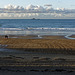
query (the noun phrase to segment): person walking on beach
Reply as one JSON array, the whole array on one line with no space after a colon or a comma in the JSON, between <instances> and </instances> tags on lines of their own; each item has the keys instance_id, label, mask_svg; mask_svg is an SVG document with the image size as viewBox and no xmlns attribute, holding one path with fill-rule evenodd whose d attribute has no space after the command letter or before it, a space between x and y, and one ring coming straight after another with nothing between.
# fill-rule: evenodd
<instances>
[{"instance_id":1,"label":"person walking on beach","mask_svg":"<svg viewBox=\"0 0 75 75\"><path fill-rule=\"evenodd\" d=\"M8 39L8 37L9 36L5 35L5 38Z\"/></svg>"}]
</instances>

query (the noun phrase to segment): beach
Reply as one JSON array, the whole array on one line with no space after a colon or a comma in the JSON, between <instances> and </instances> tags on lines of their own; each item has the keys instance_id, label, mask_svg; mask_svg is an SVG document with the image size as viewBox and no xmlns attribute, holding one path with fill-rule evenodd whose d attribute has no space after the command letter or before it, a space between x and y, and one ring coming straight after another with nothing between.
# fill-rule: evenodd
<instances>
[{"instance_id":1,"label":"beach","mask_svg":"<svg viewBox=\"0 0 75 75\"><path fill-rule=\"evenodd\" d=\"M75 72L75 40L73 39L68 39L63 36L59 36L57 35L53 36L49 35L44 35L39 37L36 35L19 36L15 35L9 35L7 40L4 36L3 34L1 37L0 35L0 45L1 49L0 56L0 73L4 72L4 75L5 75L5 72L10 73L12 73L12 75L21 74L26 74L30 73L33 74L37 74L42 73L39 75L43 75L43 73L48 75L51 73L53 75L56 73L58 75L58 74L61 75L61 71L62 73L62 75L69 75L69 73L73 75ZM5 51L2 51L3 50ZM21 68L23 69L20 69ZM14 70L15 69L17 70Z\"/></svg>"},{"instance_id":2,"label":"beach","mask_svg":"<svg viewBox=\"0 0 75 75\"><path fill-rule=\"evenodd\" d=\"M10 48L13 49L11 48L16 49L24 49L22 50L28 49L29 50L30 49L36 51L36 50L34 49L38 49L37 52L38 50L42 51L40 49L44 50L47 49L49 50L45 50L49 52L49 51L56 50L57 52L61 51L60 52L64 50L65 51L75 51L75 40L65 38L64 36L42 36L42 38L38 38L37 36L32 36L34 35L30 36L32 35L28 36L30 35L26 36L15 36L15 39L13 35L12 38L10 35L8 39L7 39L2 36L0 39L1 40L0 43L1 44L6 46L6 48Z\"/></svg>"}]
</instances>

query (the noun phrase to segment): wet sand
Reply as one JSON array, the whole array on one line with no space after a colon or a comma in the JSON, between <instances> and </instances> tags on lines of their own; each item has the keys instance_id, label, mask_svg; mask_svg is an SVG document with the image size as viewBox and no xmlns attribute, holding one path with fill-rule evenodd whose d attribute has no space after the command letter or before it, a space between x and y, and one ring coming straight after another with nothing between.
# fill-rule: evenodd
<instances>
[{"instance_id":1,"label":"wet sand","mask_svg":"<svg viewBox=\"0 0 75 75\"><path fill-rule=\"evenodd\" d=\"M16 66L11 67L7 66L9 67L0 67L0 75L11 75L9 74L14 75L18 75L16 74L21 75L74 75L75 74L74 69L73 67L73 69L69 67L65 68L66 67L61 68L57 67L53 68L55 67L14 67ZM71 69L73 70L70 70Z\"/></svg>"},{"instance_id":2,"label":"wet sand","mask_svg":"<svg viewBox=\"0 0 75 75\"><path fill-rule=\"evenodd\" d=\"M75 38L75 35L71 35L70 37Z\"/></svg>"},{"instance_id":3,"label":"wet sand","mask_svg":"<svg viewBox=\"0 0 75 75\"><path fill-rule=\"evenodd\" d=\"M26 37L29 37L29 36L18 36L20 37L16 36L18 38L13 38L9 37L8 39L2 38L0 38L0 43L1 45L5 45L7 49L8 48L9 48L13 49L11 48L16 49L26 50L30 51L28 50L32 51L36 51L40 52L38 51L43 52L49 52L62 53L63 52L64 53L75 54L75 40L69 39L67 39L63 36L43 36L43 38L41 38L35 39L37 38L34 39L35 36L31 36L30 37L30 38L33 37L32 39L28 39L28 38L26 40Z\"/></svg>"},{"instance_id":4,"label":"wet sand","mask_svg":"<svg viewBox=\"0 0 75 75\"><path fill-rule=\"evenodd\" d=\"M0 36L0 39L1 49L8 48L6 49L12 50L10 49L14 50L13 52L9 51L11 52L0 52L0 72L2 75L2 71L4 75L5 75L7 71L7 75L8 74L12 73L12 75L21 74L25 74L29 75L28 74L44 75L48 74L47 75L53 74L51 75L74 75L75 73L75 40L69 39L67 39L63 36L42 36L42 38L38 38L38 36L33 36L29 35L27 36L9 36L9 38L7 39L4 38L4 36ZM27 68L27 67L31 67L32 68ZM17 52L14 52L15 51Z\"/></svg>"},{"instance_id":5,"label":"wet sand","mask_svg":"<svg viewBox=\"0 0 75 75\"><path fill-rule=\"evenodd\" d=\"M15 50L15 53L13 50L12 52L8 51L4 52L5 51L0 52L0 75L11 75L9 74L13 75L17 75L15 74L22 75L20 74L25 75L36 75L34 74L39 75L74 75L75 73L75 57L74 55L58 54L43 53L31 52L23 51ZM9 50L11 50L10 48Z\"/></svg>"}]
</instances>

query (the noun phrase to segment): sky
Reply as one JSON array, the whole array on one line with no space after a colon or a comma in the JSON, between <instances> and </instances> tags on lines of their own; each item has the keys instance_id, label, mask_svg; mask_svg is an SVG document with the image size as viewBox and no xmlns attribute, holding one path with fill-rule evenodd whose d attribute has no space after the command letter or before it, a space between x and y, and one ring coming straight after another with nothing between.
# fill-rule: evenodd
<instances>
[{"instance_id":1,"label":"sky","mask_svg":"<svg viewBox=\"0 0 75 75\"><path fill-rule=\"evenodd\" d=\"M0 10L0 19L5 18L19 18L28 19L35 18L50 19L54 18L53 19L59 18L57 19L61 18L59 19L65 18L74 19L75 17L74 18L75 14L75 0L0 0L0 8L3 8L1 9Z\"/></svg>"},{"instance_id":2,"label":"sky","mask_svg":"<svg viewBox=\"0 0 75 75\"><path fill-rule=\"evenodd\" d=\"M52 8L75 8L75 0L0 0L0 7L4 7L4 6L9 4L13 5L17 5L25 7L30 4L35 5L39 5L44 6L46 4L50 4L54 7Z\"/></svg>"}]
</instances>

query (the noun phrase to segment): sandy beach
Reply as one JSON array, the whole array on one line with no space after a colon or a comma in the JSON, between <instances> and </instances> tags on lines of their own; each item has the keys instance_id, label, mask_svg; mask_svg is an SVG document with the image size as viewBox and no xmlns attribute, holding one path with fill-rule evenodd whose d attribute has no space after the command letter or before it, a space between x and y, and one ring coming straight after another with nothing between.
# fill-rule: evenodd
<instances>
[{"instance_id":1,"label":"sandy beach","mask_svg":"<svg viewBox=\"0 0 75 75\"><path fill-rule=\"evenodd\" d=\"M5 75L6 71L9 75L9 73L12 73L12 75L21 74L25 75L24 74L28 75L28 73L39 75L37 74L41 73L41 75L43 75L44 72L44 75L48 74L47 75L51 74L54 75L56 73L58 75L58 74L61 75L61 71L62 73L62 75L68 75L72 74L71 75L75 74L75 40L69 39L67 39L63 36L42 36L42 38L38 38L38 36L36 35L20 36L14 36L16 35L12 36L14 35L8 37L10 38L7 39L3 37L5 36L0 36L0 45L1 49L0 56L0 73L4 72L4 75ZM5 51L2 51L3 50ZM29 67L31 68L28 68Z\"/></svg>"},{"instance_id":2,"label":"sandy beach","mask_svg":"<svg viewBox=\"0 0 75 75\"><path fill-rule=\"evenodd\" d=\"M6 39L2 36L0 39L0 43L1 45L5 45L7 49L8 48L12 48L10 49L14 48L12 49L17 49L28 50L33 51L48 52L53 52L62 53L63 52L64 53L75 54L75 40L69 39L67 39L63 36L42 36L42 38L33 38L38 36L30 36L32 35L28 36L15 36L17 38L13 38L14 36L10 36L8 37L10 38ZM29 39L28 37L29 37L31 38Z\"/></svg>"}]
</instances>

